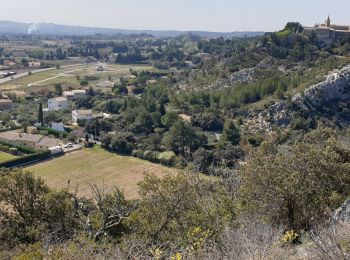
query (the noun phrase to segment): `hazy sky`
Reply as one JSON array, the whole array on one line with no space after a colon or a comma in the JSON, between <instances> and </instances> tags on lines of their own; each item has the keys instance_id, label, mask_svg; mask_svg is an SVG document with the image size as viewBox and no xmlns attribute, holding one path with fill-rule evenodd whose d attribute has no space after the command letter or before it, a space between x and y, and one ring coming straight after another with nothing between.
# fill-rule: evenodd
<instances>
[{"instance_id":1,"label":"hazy sky","mask_svg":"<svg viewBox=\"0 0 350 260\"><path fill-rule=\"evenodd\" d=\"M230 31L240 31L244 30L257 31L261 30L266 31L277 30L284 26L287 21L299 21L304 24L311 25L324 20L329 13L334 23L345 24L350 24L350 0L268 0L0 0L0 20L7 20L23 22L47 22L71 25L77 25L128 29L185 30Z\"/></svg>"}]
</instances>

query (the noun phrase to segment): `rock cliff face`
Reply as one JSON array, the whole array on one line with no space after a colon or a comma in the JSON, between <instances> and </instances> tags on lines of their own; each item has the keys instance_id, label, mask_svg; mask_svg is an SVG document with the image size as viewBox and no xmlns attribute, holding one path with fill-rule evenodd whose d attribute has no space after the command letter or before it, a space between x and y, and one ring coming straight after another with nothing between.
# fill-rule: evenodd
<instances>
[{"instance_id":1,"label":"rock cliff face","mask_svg":"<svg viewBox=\"0 0 350 260\"><path fill-rule=\"evenodd\" d=\"M254 76L256 72L256 68L246 68L248 69L243 69L230 75L225 79L221 79L208 86L206 89L210 91L218 90L226 88L232 87L238 84L250 81Z\"/></svg>"},{"instance_id":2,"label":"rock cliff face","mask_svg":"<svg viewBox=\"0 0 350 260\"><path fill-rule=\"evenodd\" d=\"M350 222L350 200L347 200L335 211L332 217L332 220L335 222Z\"/></svg>"},{"instance_id":3,"label":"rock cliff face","mask_svg":"<svg viewBox=\"0 0 350 260\"><path fill-rule=\"evenodd\" d=\"M322 106L326 103L330 101L338 99L341 100L347 100L350 95L350 65L348 65L340 70L334 72L329 75L326 80L318 84L312 86L305 90L303 96L297 94L293 99L293 101L300 104L307 102L310 107L318 108Z\"/></svg>"},{"instance_id":4,"label":"rock cliff face","mask_svg":"<svg viewBox=\"0 0 350 260\"><path fill-rule=\"evenodd\" d=\"M298 94L293 97L291 103L286 101L278 102L259 114L259 121L260 127L266 130L270 130L273 125L280 127L288 127L291 123L293 111L296 110L300 110L311 113L325 106L331 102L340 101L347 101L350 97L350 65L346 65L343 69L334 71L328 75L326 80L320 83L311 86L305 90L302 94Z\"/></svg>"}]
</instances>

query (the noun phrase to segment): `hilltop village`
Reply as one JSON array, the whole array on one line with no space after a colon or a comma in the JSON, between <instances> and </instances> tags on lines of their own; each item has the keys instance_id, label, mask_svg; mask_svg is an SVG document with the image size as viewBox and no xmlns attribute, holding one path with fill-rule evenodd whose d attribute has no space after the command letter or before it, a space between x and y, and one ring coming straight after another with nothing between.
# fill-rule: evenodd
<instances>
[{"instance_id":1,"label":"hilltop village","mask_svg":"<svg viewBox=\"0 0 350 260\"><path fill-rule=\"evenodd\" d=\"M335 40L345 40L349 38L350 36L350 26L348 25L339 25L331 24L331 20L329 16L328 17L324 23L318 24L317 24L313 27L304 27L304 33L311 35L315 33L319 39L327 43L330 43Z\"/></svg>"}]
</instances>

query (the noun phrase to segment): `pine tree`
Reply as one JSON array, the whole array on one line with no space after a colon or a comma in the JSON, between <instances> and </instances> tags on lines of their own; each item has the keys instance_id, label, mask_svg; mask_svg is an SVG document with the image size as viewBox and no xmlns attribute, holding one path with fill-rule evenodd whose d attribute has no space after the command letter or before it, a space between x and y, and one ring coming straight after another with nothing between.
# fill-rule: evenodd
<instances>
[{"instance_id":1,"label":"pine tree","mask_svg":"<svg viewBox=\"0 0 350 260\"><path fill-rule=\"evenodd\" d=\"M232 120L229 120L225 125L222 137L221 136L221 140L225 142L229 142L234 145L238 145L240 141L240 134L239 130L235 124Z\"/></svg>"}]
</instances>

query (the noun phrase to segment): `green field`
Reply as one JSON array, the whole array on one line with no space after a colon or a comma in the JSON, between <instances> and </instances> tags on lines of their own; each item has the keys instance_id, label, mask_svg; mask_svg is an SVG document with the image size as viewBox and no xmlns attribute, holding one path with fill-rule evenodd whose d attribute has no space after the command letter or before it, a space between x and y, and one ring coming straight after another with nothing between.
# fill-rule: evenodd
<instances>
[{"instance_id":1,"label":"green field","mask_svg":"<svg viewBox=\"0 0 350 260\"><path fill-rule=\"evenodd\" d=\"M118 187L124 190L126 197L130 199L138 197L137 188L137 183L143 180L145 173L153 173L160 177L168 173L175 174L177 170L155 164L132 157L124 156L120 156L101 149L85 149L65 155L64 156L37 164L26 168L33 172L35 176L43 178L51 188L58 189L70 187L73 191L78 184L78 195L91 197L90 184L95 184L105 188L106 192L112 191L114 187Z\"/></svg>"},{"instance_id":2,"label":"green field","mask_svg":"<svg viewBox=\"0 0 350 260\"><path fill-rule=\"evenodd\" d=\"M111 77L113 81L117 81L121 77L130 75L130 68L134 71L140 71L144 70L151 71L157 70L154 67L145 65L130 65L110 64L106 65L108 70L104 71L96 71L96 64L85 64L76 66L58 69L36 73L7 82L0 85L0 90L3 89L10 90L17 89L26 91L30 91L36 88L46 86L53 85L57 83L61 83L65 85L80 87L80 81L77 76L79 76L81 80L86 76L98 76L100 79L93 81L89 81L90 86L94 86L100 81L104 81Z\"/></svg>"},{"instance_id":3,"label":"green field","mask_svg":"<svg viewBox=\"0 0 350 260\"><path fill-rule=\"evenodd\" d=\"M16 158L17 157L10 154L3 152L0 151L0 163L8 160Z\"/></svg>"}]
</instances>

